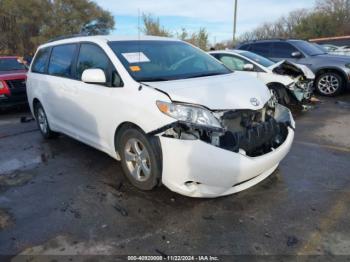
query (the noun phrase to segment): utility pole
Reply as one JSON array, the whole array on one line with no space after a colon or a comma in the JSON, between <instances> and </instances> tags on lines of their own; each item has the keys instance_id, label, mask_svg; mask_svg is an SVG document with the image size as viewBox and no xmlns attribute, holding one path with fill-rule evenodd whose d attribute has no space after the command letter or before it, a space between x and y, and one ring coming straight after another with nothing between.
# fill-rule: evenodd
<instances>
[{"instance_id":1,"label":"utility pole","mask_svg":"<svg viewBox=\"0 0 350 262\"><path fill-rule=\"evenodd\" d=\"M238 0L234 0L234 14L233 29L233 44L235 43L236 37L237 20L237 14Z\"/></svg>"}]
</instances>

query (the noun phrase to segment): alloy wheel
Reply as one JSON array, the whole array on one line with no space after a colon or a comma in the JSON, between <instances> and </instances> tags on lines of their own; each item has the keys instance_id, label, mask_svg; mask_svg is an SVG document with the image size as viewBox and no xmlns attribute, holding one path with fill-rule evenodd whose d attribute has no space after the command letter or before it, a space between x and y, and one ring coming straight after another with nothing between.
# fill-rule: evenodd
<instances>
[{"instance_id":1,"label":"alloy wheel","mask_svg":"<svg viewBox=\"0 0 350 262\"><path fill-rule=\"evenodd\" d=\"M146 181L150 177L151 173L151 163L149 153L147 149L140 140L133 138L128 140L125 146L124 153L126 165L130 173L134 178L136 180L140 182Z\"/></svg>"},{"instance_id":2,"label":"alloy wheel","mask_svg":"<svg viewBox=\"0 0 350 262\"><path fill-rule=\"evenodd\" d=\"M46 116L44 110L40 107L39 106L37 113L38 120L39 126L41 130L44 134L46 134L48 130L48 125Z\"/></svg>"},{"instance_id":3,"label":"alloy wheel","mask_svg":"<svg viewBox=\"0 0 350 262\"><path fill-rule=\"evenodd\" d=\"M332 75L328 75L328 74L320 78L318 84L318 88L320 92L326 95L331 95L337 92L337 91L340 87L340 82L338 78Z\"/></svg>"}]
</instances>

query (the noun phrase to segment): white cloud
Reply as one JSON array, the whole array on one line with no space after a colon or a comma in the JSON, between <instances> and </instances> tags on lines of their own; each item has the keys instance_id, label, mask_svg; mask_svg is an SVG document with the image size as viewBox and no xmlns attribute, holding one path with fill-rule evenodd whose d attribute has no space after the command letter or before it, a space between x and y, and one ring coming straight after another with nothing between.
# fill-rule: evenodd
<instances>
[{"instance_id":1,"label":"white cloud","mask_svg":"<svg viewBox=\"0 0 350 262\"><path fill-rule=\"evenodd\" d=\"M139 9L141 13L150 13L156 16L184 17L196 20L200 22L202 26L210 28L219 28L223 31L210 32L212 36L216 35L221 39L229 37L232 31L233 16L234 10L234 0L126 0L94 0L105 9L109 10L113 15L117 16L117 22L119 16L130 16L137 17ZM316 0L292 0L288 1L282 0L238 0L238 35L265 22L271 22L295 9L307 8L311 8L314 4ZM163 24L163 20L160 20L162 24L167 27L172 25ZM186 26L182 23L179 28Z\"/></svg>"},{"instance_id":2,"label":"white cloud","mask_svg":"<svg viewBox=\"0 0 350 262\"><path fill-rule=\"evenodd\" d=\"M145 13L151 13L158 16L180 16L205 20L209 22L228 22L232 21L233 13L233 0L131 0L127 1L115 0L94 0L99 4L116 15L128 15L137 16L139 10ZM265 19L270 20L278 17L283 14L285 14L292 10L312 6L315 0L295 0L291 1L277 0L239 0L239 21L246 22L250 20Z\"/></svg>"}]
</instances>

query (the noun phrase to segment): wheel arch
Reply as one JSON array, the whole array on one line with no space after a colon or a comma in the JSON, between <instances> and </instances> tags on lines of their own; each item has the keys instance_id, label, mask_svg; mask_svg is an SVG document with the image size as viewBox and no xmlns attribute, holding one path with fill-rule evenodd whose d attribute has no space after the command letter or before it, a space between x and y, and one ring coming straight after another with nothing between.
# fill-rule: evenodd
<instances>
[{"instance_id":1,"label":"wheel arch","mask_svg":"<svg viewBox=\"0 0 350 262\"><path fill-rule=\"evenodd\" d=\"M35 109L38 104L42 104L41 103L39 99L35 97L32 102L31 107L32 105L32 111L34 118L36 117L35 114Z\"/></svg>"},{"instance_id":2,"label":"wheel arch","mask_svg":"<svg viewBox=\"0 0 350 262\"><path fill-rule=\"evenodd\" d=\"M287 105L291 103L295 103L297 100L295 96L291 90L285 85L279 82L271 82L267 84L266 84L269 89L275 87L281 88L284 90L281 92L285 94L283 98L285 104Z\"/></svg>"},{"instance_id":3,"label":"wheel arch","mask_svg":"<svg viewBox=\"0 0 350 262\"><path fill-rule=\"evenodd\" d=\"M285 85L279 82L271 82L266 84L268 88L270 88L274 86L277 86L282 87L288 89Z\"/></svg>"},{"instance_id":4,"label":"wheel arch","mask_svg":"<svg viewBox=\"0 0 350 262\"><path fill-rule=\"evenodd\" d=\"M149 136L148 135L140 126L136 124L131 122L126 121L124 122L123 122L116 128L114 136L114 148L116 153L118 153L118 160L120 160L120 153L118 149L118 143L123 130L127 128L134 128L142 132L145 136ZM163 153L161 145L160 140L157 136L151 136L156 139L151 139L151 146L153 146L156 150L155 152L159 158L159 167L162 174L163 166ZM158 185L161 185L161 178L158 182Z\"/></svg>"},{"instance_id":5,"label":"wheel arch","mask_svg":"<svg viewBox=\"0 0 350 262\"><path fill-rule=\"evenodd\" d=\"M289 88L285 85L279 82L271 82L267 84L266 84L269 89L275 86L276 87L284 88L285 90L288 94L289 95L293 97L294 97L294 95L290 89L289 91Z\"/></svg>"},{"instance_id":6,"label":"wheel arch","mask_svg":"<svg viewBox=\"0 0 350 262\"><path fill-rule=\"evenodd\" d=\"M137 124L130 122L126 121L118 125L115 131L114 138L114 148L115 152L118 152L118 143L121 133L122 130L126 128L135 128L142 132L142 133L146 134L144 130L139 126Z\"/></svg>"},{"instance_id":7,"label":"wheel arch","mask_svg":"<svg viewBox=\"0 0 350 262\"><path fill-rule=\"evenodd\" d=\"M314 79L318 79L319 76L325 73L334 73L339 74L342 78L344 86L346 85L347 81L347 76L345 72L339 68L333 67L326 67L318 69L315 75L317 77ZM316 81L315 82L316 84Z\"/></svg>"}]
</instances>

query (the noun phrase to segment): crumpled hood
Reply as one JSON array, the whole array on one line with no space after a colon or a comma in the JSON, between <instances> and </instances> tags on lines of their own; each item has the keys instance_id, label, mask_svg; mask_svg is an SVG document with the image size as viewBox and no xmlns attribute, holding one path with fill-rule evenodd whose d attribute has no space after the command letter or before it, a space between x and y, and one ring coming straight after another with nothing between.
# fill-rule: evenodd
<instances>
[{"instance_id":1,"label":"crumpled hood","mask_svg":"<svg viewBox=\"0 0 350 262\"><path fill-rule=\"evenodd\" d=\"M279 69L281 69L284 73L285 74L290 76L295 77L298 75L303 75L308 79L313 79L315 78L315 74L308 67L304 65L294 63L290 61L283 60L279 62L269 67L268 67L271 71L275 73L280 74Z\"/></svg>"},{"instance_id":2,"label":"crumpled hood","mask_svg":"<svg viewBox=\"0 0 350 262\"><path fill-rule=\"evenodd\" d=\"M204 106L212 110L237 110L244 109L257 110L263 108L270 98L271 94L266 86L255 78L239 72L235 72L230 74L188 79L159 82L148 82L147 85L163 91L169 95L173 101L195 104ZM259 105L254 105L257 99Z\"/></svg>"}]
</instances>

